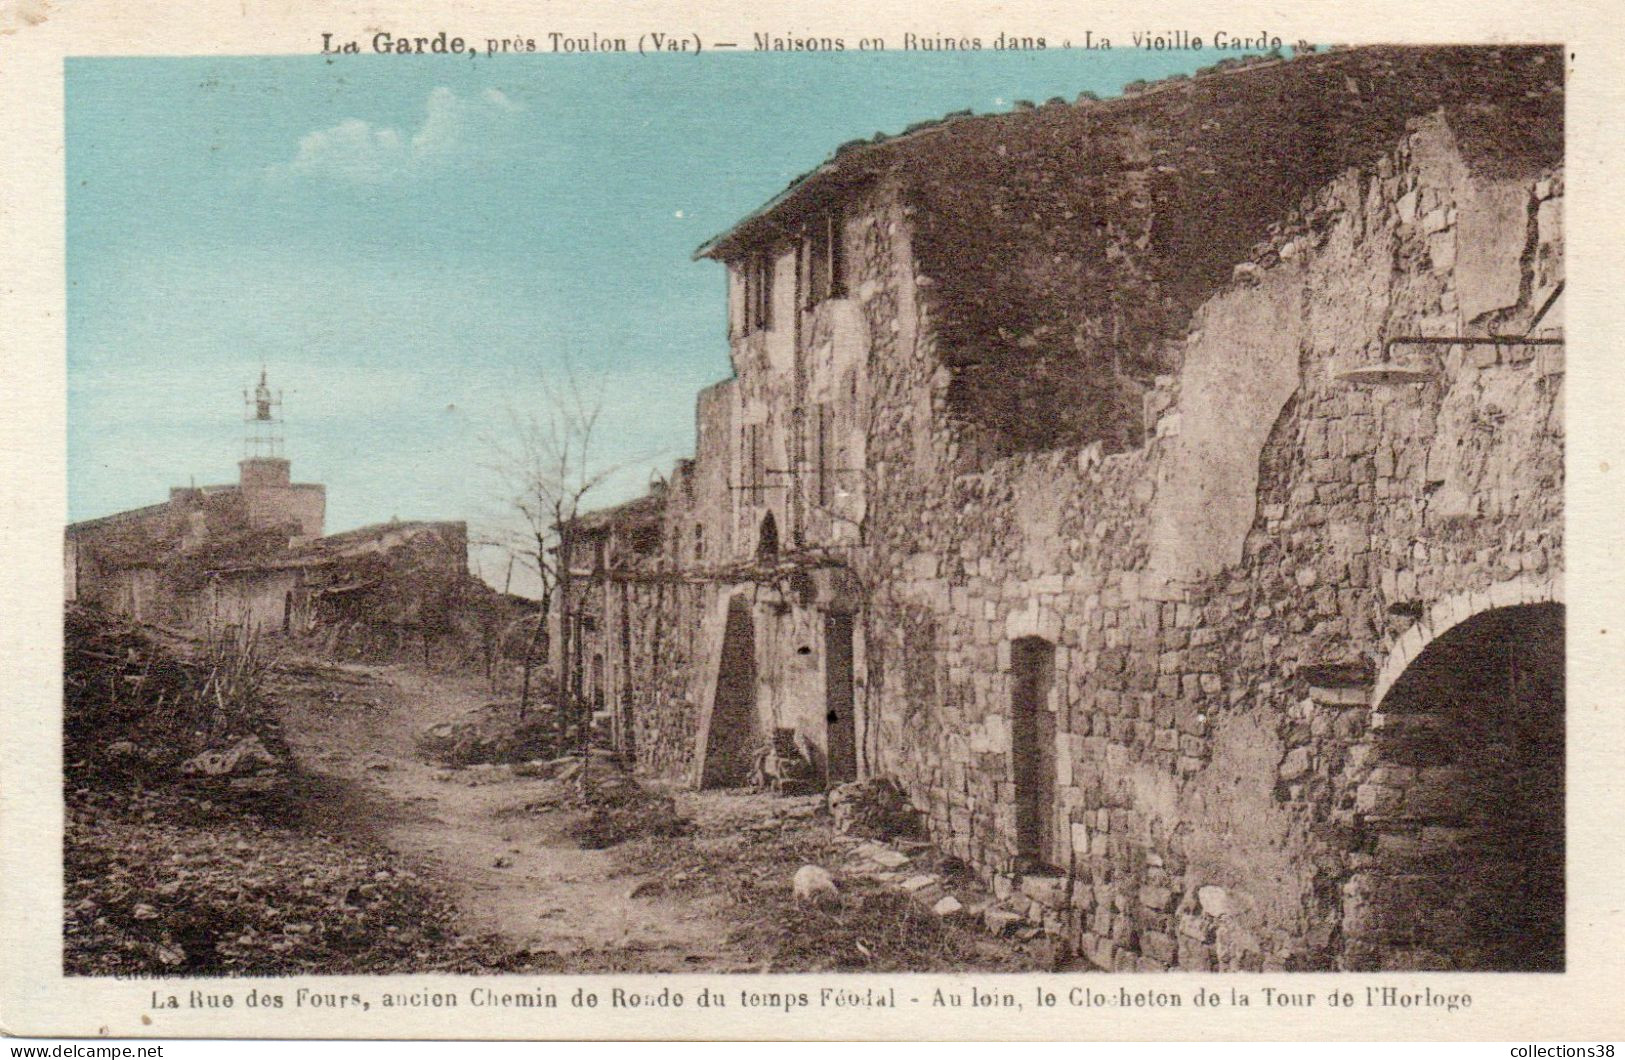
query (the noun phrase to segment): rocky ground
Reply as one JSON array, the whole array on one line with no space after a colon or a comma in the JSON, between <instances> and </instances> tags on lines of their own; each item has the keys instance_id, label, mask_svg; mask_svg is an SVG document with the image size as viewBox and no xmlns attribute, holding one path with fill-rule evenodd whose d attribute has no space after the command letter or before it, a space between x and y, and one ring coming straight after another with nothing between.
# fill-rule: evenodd
<instances>
[{"instance_id":1,"label":"rocky ground","mask_svg":"<svg viewBox=\"0 0 1625 1060\"><path fill-rule=\"evenodd\" d=\"M435 751L451 722L474 717L490 732L490 693L472 677L402 666L336 664L287 651L263 651L263 674L243 678L254 700L226 718L218 688L201 708L197 693L221 667L207 649L82 616L69 629L84 650L69 655L68 759L64 962L69 974L241 975L290 973L917 970L1024 970L1054 963L1042 939L989 935L973 883L922 844L875 844L837 832L822 797L782 798L765 794L661 791L638 783L604 754L476 765Z\"/></svg>"}]
</instances>

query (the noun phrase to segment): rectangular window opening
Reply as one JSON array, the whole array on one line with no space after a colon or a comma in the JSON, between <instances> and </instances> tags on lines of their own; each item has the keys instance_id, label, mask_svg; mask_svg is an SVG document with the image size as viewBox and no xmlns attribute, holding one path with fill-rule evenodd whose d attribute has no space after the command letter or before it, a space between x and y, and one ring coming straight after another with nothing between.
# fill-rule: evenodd
<instances>
[{"instance_id":1,"label":"rectangular window opening","mask_svg":"<svg viewBox=\"0 0 1625 1060\"><path fill-rule=\"evenodd\" d=\"M845 296L845 272L841 214L837 211L831 211L809 221L801 246L801 273L806 296L806 307L811 307L825 300Z\"/></svg>"},{"instance_id":2,"label":"rectangular window opening","mask_svg":"<svg viewBox=\"0 0 1625 1060\"><path fill-rule=\"evenodd\" d=\"M772 290L774 275L774 259L770 251L758 251L747 258L742 267L744 286L744 320L743 334L772 329Z\"/></svg>"}]
</instances>

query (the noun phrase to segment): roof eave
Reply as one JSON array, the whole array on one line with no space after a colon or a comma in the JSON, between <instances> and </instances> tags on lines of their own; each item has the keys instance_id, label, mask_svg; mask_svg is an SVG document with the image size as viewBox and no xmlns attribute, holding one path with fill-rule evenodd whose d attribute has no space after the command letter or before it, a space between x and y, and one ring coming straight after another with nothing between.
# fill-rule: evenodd
<instances>
[{"instance_id":1,"label":"roof eave","mask_svg":"<svg viewBox=\"0 0 1625 1060\"><path fill-rule=\"evenodd\" d=\"M869 180L875 173L870 169L856 164L857 159L873 153L860 148L842 150L813 169L795 179L789 186L726 230L712 238L693 251L692 260L726 260L745 244L759 239L766 229L778 228L779 234L790 234L794 229L776 224L775 216L837 186L855 186ZM870 148L881 146L871 143Z\"/></svg>"}]
</instances>

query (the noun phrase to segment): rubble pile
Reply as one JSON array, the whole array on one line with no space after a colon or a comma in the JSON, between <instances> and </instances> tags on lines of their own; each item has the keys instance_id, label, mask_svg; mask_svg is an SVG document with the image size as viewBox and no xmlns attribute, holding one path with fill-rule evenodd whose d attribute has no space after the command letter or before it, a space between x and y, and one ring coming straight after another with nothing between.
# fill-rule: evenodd
<instances>
[{"instance_id":1,"label":"rubble pile","mask_svg":"<svg viewBox=\"0 0 1625 1060\"><path fill-rule=\"evenodd\" d=\"M551 759L559 753L556 716L550 705L533 704L523 719L519 718L517 702L495 702L451 720L434 723L424 729L416 740L419 754L428 761L451 766L528 762Z\"/></svg>"},{"instance_id":2,"label":"rubble pile","mask_svg":"<svg viewBox=\"0 0 1625 1060\"><path fill-rule=\"evenodd\" d=\"M68 975L280 975L450 971L481 966L472 941L453 934L447 900L393 856L281 824L177 789L138 788L128 791L82 788L70 792L65 830L64 969Z\"/></svg>"},{"instance_id":3,"label":"rubble pile","mask_svg":"<svg viewBox=\"0 0 1625 1060\"><path fill-rule=\"evenodd\" d=\"M888 778L878 777L842 785L832 790L829 797L829 807L837 831L846 835L879 840L924 838L924 831L921 818L902 791Z\"/></svg>"},{"instance_id":4,"label":"rubble pile","mask_svg":"<svg viewBox=\"0 0 1625 1060\"><path fill-rule=\"evenodd\" d=\"M574 802L586 810L585 814L565 830L583 849L604 849L637 838L657 838L681 836L690 831L691 823L678 812L675 801L670 795L643 787L628 772L606 759L594 760Z\"/></svg>"}]
</instances>

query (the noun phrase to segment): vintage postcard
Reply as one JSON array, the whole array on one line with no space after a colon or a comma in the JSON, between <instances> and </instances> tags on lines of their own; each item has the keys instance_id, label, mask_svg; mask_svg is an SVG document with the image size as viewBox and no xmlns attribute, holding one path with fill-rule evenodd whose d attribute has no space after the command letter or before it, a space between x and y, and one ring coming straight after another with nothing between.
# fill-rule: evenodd
<instances>
[{"instance_id":1,"label":"vintage postcard","mask_svg":"<svg viewBox=\"0 0 1625 1060\"><path fill-rule=\"evenodd\" d=\"M204 6L186 13L13 3L0 36L6 199L7 554L16 570L4 602L4 1030L23 1035L526 1038L769 1037L1617 1039L1620 745L1609 467L1621 374L1606 339L1618 262L1607 185L1620 116L1602 104L1618 64L1583 18L1274 23L1257 11L1003 10L992 13L654 11Z\"/></svg>"}]
</instances>

